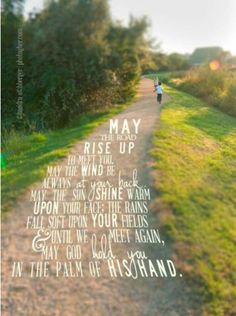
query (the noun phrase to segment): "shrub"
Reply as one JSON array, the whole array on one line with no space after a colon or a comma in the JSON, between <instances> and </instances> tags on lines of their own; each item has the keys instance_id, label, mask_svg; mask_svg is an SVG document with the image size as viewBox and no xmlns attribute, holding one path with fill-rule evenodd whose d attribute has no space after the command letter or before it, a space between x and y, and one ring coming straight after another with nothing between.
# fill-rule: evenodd
<instances>
[{"instance_id":1,"label":"shrub","mask_svg":"<svg viewBox=\"0 0 236 316\"><path fill-rule=\"evenodd\" d=\"M212 105L218 108L224 112L233 116L236 116L236 75L233 71L226 68L223 68L217 71L213 71L206 67L200 67L202 68L193 69L189 71L179 80L174 80L172 75L172 78L169 82L173 85L179 88L184 91L194 95L203 99Z\"/></svg>"}]
</instances>

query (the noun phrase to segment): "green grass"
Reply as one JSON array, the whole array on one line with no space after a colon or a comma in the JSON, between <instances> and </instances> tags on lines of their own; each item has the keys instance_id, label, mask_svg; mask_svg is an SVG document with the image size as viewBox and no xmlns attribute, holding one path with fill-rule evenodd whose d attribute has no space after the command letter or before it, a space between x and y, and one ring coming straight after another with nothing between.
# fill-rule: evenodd
<instances>
[{"instance_id":1,"label":"green grass","mask_svg":"<svg viewBox=\"0 0 236 316\"><path fill-rule=\"evenodd\" d=\"M127 104L117 106L105 111L97 113L84 115L82 116L69 127L51 132L45 133L34 133L31 135L26 135L14 132L8 134L4 142L3 139L3 152L6 159L6 166L2 171L2 212L5 213L12 207L19 196L33 183L42 178L45 174L45 170L48 165L54 163L60 159L65 157L71 147L75 142L84 138L98 126L109 118L125 109L130 103L129 101Z\"/></svg>"},{"instance_id":2,"label":"green grass","mask_svg":"<svg viewBox=\"0 0 236 316\"><path fill-rule=\"evenodd\" d=\"M209 106L202 101L187 94L165 86L165 90L172 98L162 109L160 123L155 132L153 141L154 147L152 154L155 159L157 172L156 186L160 193L159 200L159 215L163 230L172 242L174 251L177 256L177 261L191 287L189 292L193 294L193 299L200 310L196 315L222 316L236 315L236 189L236 119L225 114Z\"/></svg>"},{"instance_id":3,"label":"green grass","mask_svg":"<svg viewBox=\"0 0 236 316\"><path fill-rule=\"evenodd\" d=\"M158 73L154 74L145 75L145 77L152 80L156 79L157 75L158 77L158 79L162 82L167 83L170 79L171 73L169 72L156 72Z\"/></svg>"},{"instance_id":4,"label":"green grass","mask_svg":"<svg viewBox=\"0 0 236 316\"><path fill-rule=\"evenodd\" d=\"M172 78L178 78L183 76L186 72L187 71L176 71L172 72L166 71L168 72L158 72L153 74L145 75L145 77L150 79L152 80L156 79L156 76L158 76L158 79L163 83L169 84Z\"/></svg>"}]
</instances>

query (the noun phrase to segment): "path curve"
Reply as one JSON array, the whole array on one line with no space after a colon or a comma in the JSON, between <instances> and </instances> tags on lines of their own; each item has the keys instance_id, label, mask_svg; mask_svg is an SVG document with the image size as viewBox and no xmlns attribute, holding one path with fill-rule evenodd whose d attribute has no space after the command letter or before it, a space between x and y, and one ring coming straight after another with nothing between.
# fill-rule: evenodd
<instances>
[{"instance_id":1,"label":"path curve","mask_svg":"<svg viewBox=\"0 0 236 316\"><path fill-rule=\"evenodd\" d=\"M9 316L81 316L172 316L191 315L187 310L187 305L180 293L185 285L183 279L140 278L136 280L121 278L112 279L108 277L97 279L88 278L84 279L77 278L73 279L51 277L47 279L28 278L15 279L11 278L10 266L14 260L30 262L39 259L38 254L32 253L31 244L34 232L25 229L26 217L32 214L32 205L29 201L30 189L21 198L2 225L2 247L3 251L2 274L3 287L2 292L2 316ZM151 186L152 182L151 171L151 161L148 152L151 147L152 133L159 116L160 108L157 104L151 80L142 79L139 89L139 98L123 112L115 116L120 120L125 119L142 119L139 135L133 155L130 160L118 154L116 144L114 144L113 153L114 160L124 176L129 177L134 168L138 169L140 182ZM99 139L99 135L108 133L108 123L105 123L95 130L86 140L94 141ZM150 245L141 246L151 258L159 258L159 247ZM154 228L158 228L155 208L149 215L149 224ZM116 254L121 254L133 245L117 244L116 249ZM83 140L72 148L71 153L82 152ZM164 251L164 255L170 256L170 250L167 244ZM88 250L84 254L84 260L88 260ZM40 188L40 182L30 188ZM156 198L155 193L152 189L152 199ZM94 230L97 234L101 234L102 230L98 231ZM64 159L59 164L66 164Z\"/></svg>"}]
</instances>

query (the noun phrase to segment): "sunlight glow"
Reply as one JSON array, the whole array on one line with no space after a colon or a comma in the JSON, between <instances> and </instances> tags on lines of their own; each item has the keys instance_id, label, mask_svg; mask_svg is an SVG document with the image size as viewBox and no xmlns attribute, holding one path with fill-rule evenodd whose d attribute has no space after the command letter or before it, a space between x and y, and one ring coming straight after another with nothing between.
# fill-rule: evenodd
<instances>
[{"instance_id":1,"label":"sunlight glow","mask_svg":"<svg viewBox=\"0 0 236 316\"><path fill-rule=\"evenodd\" d=\"M219 68L220 70L221 64L219 60L212 60L209 64L210 69L214 71L218 70Z\"/></svg>"}]
</instances>

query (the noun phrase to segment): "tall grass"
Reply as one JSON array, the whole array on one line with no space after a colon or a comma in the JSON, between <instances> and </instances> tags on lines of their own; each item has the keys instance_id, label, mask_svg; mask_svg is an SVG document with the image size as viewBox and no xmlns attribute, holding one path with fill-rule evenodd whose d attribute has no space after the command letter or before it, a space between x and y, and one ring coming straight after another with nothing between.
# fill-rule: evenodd
<instances>
[{"instance_id":1,"label":"tall grass","mask_svg":"<svg viewBox=\"0 0 236 316\"><path fill-rule=\"evenodd\" d=\"M226 113L236 117L236 73L231 70L224 68L216 71L212 71L207 67L202 67L197 69L193 69L189 71L182 77L174 78L170 79L170 83L176 87L195 96L199 97L206 101L209 104L220 109L222 111Z\"/></svg>"}]
</instances>

